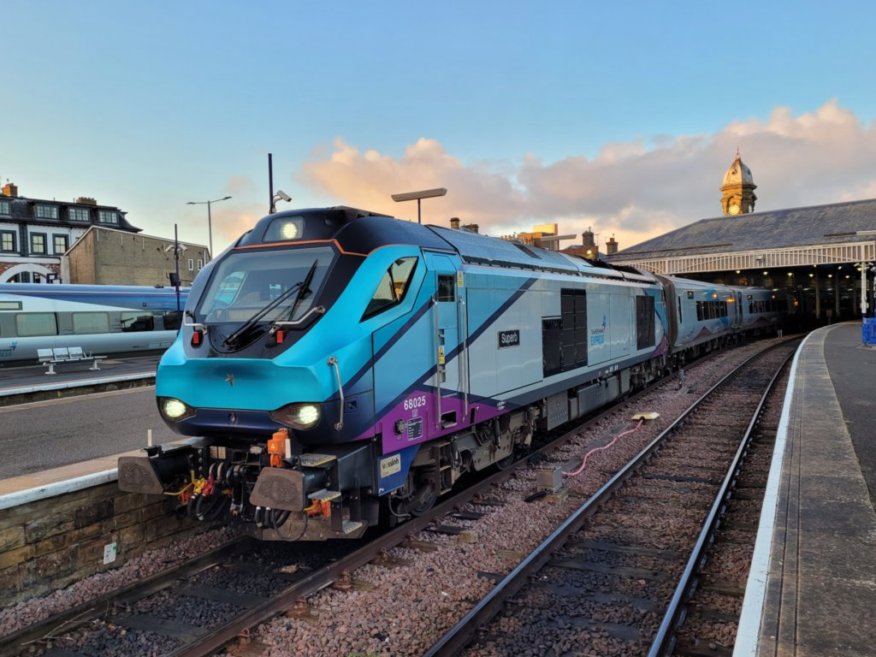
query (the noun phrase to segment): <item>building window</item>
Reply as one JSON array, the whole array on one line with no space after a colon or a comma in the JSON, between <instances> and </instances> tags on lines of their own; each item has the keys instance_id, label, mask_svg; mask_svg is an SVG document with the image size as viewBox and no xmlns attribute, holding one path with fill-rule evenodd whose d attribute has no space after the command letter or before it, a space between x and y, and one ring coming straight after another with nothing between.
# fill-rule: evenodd
<instances>
[{"instance_id":1,"label":"building window","mask_svg":"<svg viewBox=\"0 0 876 657\"><path fill-rule=\"evenodd\" d=\"M58 219L58 207L53 205L35 205L35 217L38 219Z\"/></svg>"},{"instance_id":2,"label":"building window","mask_svg":"<svg viewBox=\"0 0 876 657\"><path fill-rule=\"evenodd\" d=\"M46 244L46 234L38 233L32 233L30 236L30 250L32 254L46 254L47 245Z\"/></svg>"},{"instance_id":3,"label":"building window","mask_svg":"<svg viewBox=\"0 0 876 657\"><path fill-rule=\"evenodd\" d=\"M53 254L59 255L65 253L68 248L68 236L64 235L53 235Z\"/></svg>"},{"instance_id":4,"label":"building window","mask_svg":"<svg viewBox=\"0 0 876 657\"><path fill-rule=\"evenodd\" d=\"M188 262L188 271L194 271L194 260L191 258L189 258L187 262Z\"/></svg>"},{"instance_id":5,"label":"building window","mask_svg":"<svg viewBox=\"0 0 876 657\"><path fill-rule=\"evenodd\" d=\"M118 224L118 215L116 211L98 210L98 218L100 223L111 224Z\"/></svg>"},{"instance_id":6,"label":"building window","mask_svg":"<svg viewBox=\"0 0 876 657\"><path fill-rule=\"evenodd\" d=\"M16 233L13 231L0 231L0 251L8 253L15 252L17 251L16 246Z\"/></svg>"},{"instance_id":7,"label":"building window","mask_svg":"<svg viewBox=\"0 0 876 657\"><path fill-rule=\"evenodd\" d=\"M87 208L71 207L68 212L69 212L69 221L86 222L90 221L89 211Z\"/></svg>"},{"instance_id":8,"label":"building window","mask_svg":"<svg viewBox=\"0 0 876 657\"><path fill-rule=\"evenodd\" d=\"M198 260L197 258L197 269L200 270L203 268L203 260L199 258Z\"/></svg>"},{"instance_id":9,"label":"building window","mask_svg":"<svg viewBox=\"0 0 876 657\"><path fill-rule=\"evenodd\" d=\"M0 215L11 216L11 202L3 200L5 201L0 201Z\"/></svg>"}]
</instances>

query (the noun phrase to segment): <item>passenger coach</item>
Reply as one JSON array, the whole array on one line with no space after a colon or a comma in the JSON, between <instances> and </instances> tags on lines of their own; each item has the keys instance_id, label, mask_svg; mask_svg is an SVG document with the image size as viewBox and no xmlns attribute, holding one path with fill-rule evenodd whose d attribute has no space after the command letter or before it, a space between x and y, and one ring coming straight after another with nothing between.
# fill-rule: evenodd
<instances>
[{"instance_id":1,"label":"passenger coach","mask_svg":"<svg viewBox=\"0 0 876 657\"><path fill-rule=\"evenodd\" d=\"M172 344L181 323L181 313L177 308L184 306L189 289L182 289L178 300L175 288L58 284L26 284L0 283L0 365L37 360L37 349L63 347L81 347L86 352L100 354L132 353L164 350Z\"/></svg>"}]
</instances>

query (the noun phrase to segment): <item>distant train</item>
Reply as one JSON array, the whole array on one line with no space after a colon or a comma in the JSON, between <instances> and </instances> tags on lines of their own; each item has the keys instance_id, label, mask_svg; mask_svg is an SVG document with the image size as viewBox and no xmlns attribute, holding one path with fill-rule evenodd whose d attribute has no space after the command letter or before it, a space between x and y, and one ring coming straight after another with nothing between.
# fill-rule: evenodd
<instances>
[{"instance_id":1,"label":"distant train","mask_svg":"<svg viewBox=\"0 0 876 657\"><path fill-rule=\"evenodd\" d=\"M132 286L0 283L0 366L37 360L37 350L58 347L81 347L86 352L103 355L164 350L171 345L181 324L181 319L175 288ZM189 291L180 289L179 308L184 307Z\"/></svg>"},{"instance_id":2,"label":"distant train","mask_svg":"<svg viewBox=\"0 0 876 657\"><path fill-rule=\"evenodd\" d=\"M379 521L395 522L424 512L464 474L503 464L528 447L536 429L549 430L611 402L702 353L750 334L772 330L780 314L769 290L729 287L649 274L459 230L421 225L344 207L284 212L267 216L199 274L187 299L184 329L160 362L155 389L160 413L174 432L203 439L190 446L119 459L119 487L128 491L169 496L194 516L246 522L252 533L266 540L317 540L359 536Z\"/></svg>"}]
</instances>

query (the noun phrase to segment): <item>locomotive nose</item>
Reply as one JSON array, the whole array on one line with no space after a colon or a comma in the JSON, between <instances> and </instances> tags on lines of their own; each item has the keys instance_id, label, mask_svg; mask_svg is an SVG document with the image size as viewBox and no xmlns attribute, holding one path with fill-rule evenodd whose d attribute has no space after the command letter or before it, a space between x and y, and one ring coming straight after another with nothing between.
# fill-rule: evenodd
<instances>
[{"instance_id":1,"label":"locomotive nose","mask_svg":"<svg viewBox=\"0 0 876 657\"><path fill-rule=\"evenodd\" d=\"M270 360L256 359L188 359L183 366L162 362L158 369L156 383L156 396L177 400L194 409L207 408L218 408L273 411L294 402L315 402L329 397L328 381L322 382L313 369L305 366L281 366Z\"/></svg>"}]
</instances>

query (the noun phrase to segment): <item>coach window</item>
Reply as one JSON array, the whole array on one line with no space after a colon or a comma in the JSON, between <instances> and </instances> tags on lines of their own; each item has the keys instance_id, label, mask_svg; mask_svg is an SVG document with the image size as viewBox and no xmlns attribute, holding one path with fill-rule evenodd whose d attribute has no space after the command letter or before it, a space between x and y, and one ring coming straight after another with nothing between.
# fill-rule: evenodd
<instances>
[{"instance_id":1,"label":"coach window","mask_svg":"<svg viewBox=\"0 0 876 657\"><path fill-rule=\"evenodd\" d=\"M99 312L72 312L73 332L76 334L84 334L105 333L109 333L109 319L107 313Z\"/></svg>"},{"instance_id":2,"label":"coach window","mask_svg":"<svg viewBox=\"0 0 876 657\"><path fill-rule=\"evenodd\" d=\"M165 330L178 330L181 324L182 314L180 311L166 311L163 316L163 325Z\"/></svg>"},{"instance_id":3,"label":"coach window","mask_svg":"<svg viewBox=\"0 0 876 657\"><path fill-rule=\"evenodd\" d=\"M409 288L416 267L417 257L406 257L395 260L383 276L376 290L363 315L362 319L366 319L400 303L404 298Z\"/></svg>"},{"instance_id":4,"label":"coach window","mask_svg":"<svg viewBox=\"0 0 876 657\"><path fill-rule=\"evenodd\" d=\"M28 337L50 335L57 335L57 323L55 313L21 313L16 316L16 323L17 335L21 337Z\"/></svg>"},{"instance_id":5,"label":"coach window","mask_svg":"<svg viewBox=\"0 0 876 657\"><path fill-rule=\"evenodd\" d=\"M126 332L150 331L154 330L154 321L151 313L137 312L122 312L120 316L121 331Z\"/></svg>"},{"instance_id":6,"label":"coach window","mask_svg":"<svg viewBox=\"0 0 876 657\"><path fill-rule=\"evenodd\" d=\"M0 231L0 251L7 253L12 253L16 252L16 233L13 231Z\"/></svg>"}]
</instances>

